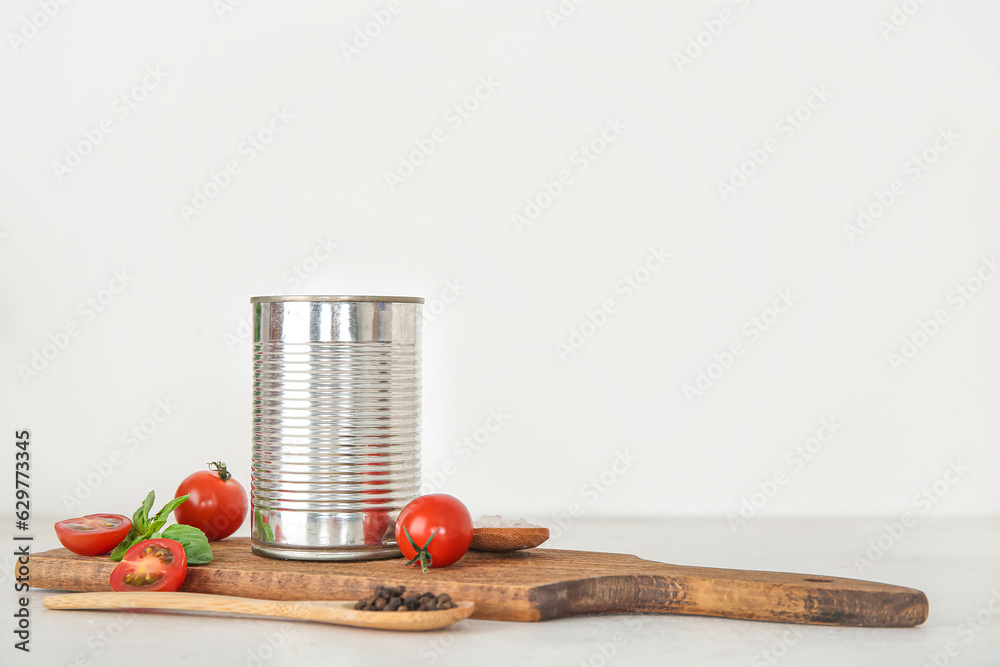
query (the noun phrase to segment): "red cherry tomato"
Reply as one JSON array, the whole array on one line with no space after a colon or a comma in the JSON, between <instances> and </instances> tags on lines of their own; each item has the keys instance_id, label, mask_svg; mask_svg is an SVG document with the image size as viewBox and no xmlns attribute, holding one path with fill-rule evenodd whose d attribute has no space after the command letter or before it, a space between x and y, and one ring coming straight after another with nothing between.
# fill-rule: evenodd
<instances>
[{"instance_id":1,"label":"red cherry tomato","mask_svg":"<svg viewBox=\"0 0 1000 667\"><path fill-rule=\"evenodd\" d=\"M129 548L111 574L110 581L112 590L122 592L151 591L177 591L185 580L187 571L187 561L183 546L179 542L168 539L159 538L141 541Z\"/></svg>"},{"instance_id":2,"label":"red cherry tomato","mask_svg":"<svg viewBox=\"0 0 1000 667\"><path fill-rule=\"evenodd\" d=\"M412 562L419 561L424 572L428 567L445 567L454 563L465 555L473 539L473 524L471 516L465 505L455 497L445 494L431 494L416 498L404 507L397 519L395 530L397 544L405 557Z\"/></svg>"},{"instance_id":3,"label":"red cherry tomato","mask_svg":"<svg viewBox=\"0 0 1000 667\"><path fill-rule=\"evenodd\" d=\"M209 541L220 540L234 533L243 523L248 511L248 498L243 486L231 476L223 462L210 463L210 470L193 473L183 480L175 494L175 498L189 493L189 499L174 510L176 522L193 526L202 530Z\"/></svg>"},{"instance_id":4,"label":"red cherry tomato","mask_svg":"<svg viewBox=\"0 0 1000 667\"><path fill-rule=\"evenodd\" d=\"M93 514L82 517L65 520L55 523L55 531L60 542L65 548L74 553L87 556L104 554L110 552L124 539L131 529L131 521L127 517L116 514Z\"/></svg>"}]
</instances>

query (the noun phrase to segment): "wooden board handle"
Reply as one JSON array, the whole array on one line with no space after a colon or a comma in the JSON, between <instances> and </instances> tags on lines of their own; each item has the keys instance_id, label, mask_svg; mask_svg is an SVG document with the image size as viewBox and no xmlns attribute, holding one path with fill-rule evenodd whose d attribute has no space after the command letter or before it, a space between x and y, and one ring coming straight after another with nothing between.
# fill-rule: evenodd
<instances>
[{"instance_id":1,"label":"wooden board handle","mask_svg":"<svg viewBox=\"0 0 1000 667\"><path fill-rule=\"evenodd\" d=\"M862 627L910 627L922 624L928 616L928 602L924 593L915 589L861 580L816 575L690 567L640 561L643 565L627 577L606 577L576 582L580 586L594 590L577 590L568 604L583 604L575 609L559 609L559 601L549 601L562 615L624 612L689 614L764 621Z\"/></svg>"}]
</instances>

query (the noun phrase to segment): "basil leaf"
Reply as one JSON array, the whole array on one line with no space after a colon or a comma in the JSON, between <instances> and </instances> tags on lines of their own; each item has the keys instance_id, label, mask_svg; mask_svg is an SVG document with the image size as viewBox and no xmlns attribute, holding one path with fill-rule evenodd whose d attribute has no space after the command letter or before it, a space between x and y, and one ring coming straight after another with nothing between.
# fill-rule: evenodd
<instances>
[{"instance_id":1,"label":"basil leaf","mask_svg":"<svg viewBox=\"0 0 1000 667\"><path fill-rule=\"evenodd\" d=\"M204 533L196 527L180 524L174 524L163 530L162 537L174 540L182 544L189 565L196 565L208 563L214 558L208 541Z\"/></svg>"},{"instance_id":2,"label":"basil leaf","mask_svg":"<svg viewBox=\"0 0 1000 667\"><path fill-rule=\"evenodd\" d=\"M130 533L121 543L113 549L110 555L110 560L116 562L121 561L129 548L143 539L141 535L134 537Z\"/></svg>"},{"instance_id":3,"label":"basil leaf","mask_svg":"<svg viewBox=\"0 0 1000 667\"><path fill-rule=\"evenodd\" d=\"M266 541L272 543L274 542L274 536L273 531L269 524L264 520L260 510L256 510L255 516L256 522L257 536L259 540Z\"/></svg>"},{"instance_id":4,"label":"basil leaf","mask_svg":"<svg viewBox=\"0 0 1000 667\"><path fill-rule=\"evenodd\" d=\"M157 534L167 521L170 513L177 507L188 499L188 495L172 499L157 513L152 521L149 518L149 513L155 500L155 491L150 491L139 508L134 513L132 519L132 526L125 538L110 554L110 561L121 561L126 551L135 544Z\"/></svg>"},{"instance_id":5,"label":"basil leaf","mask_svg":"<svg viewBox=\"0 0 1000 667\"><path fill-rule=\"evenodd\" d=\"M148 516L155 498L155 491L150 491L145 498L143 502L133 515L132 520L133 529L137 530L141 533L145 533L149 525L149 521Z\"/></svg>"},{"instance_id":6,"label":"basil leaf","mask_svg":"<svg viewBox=\"0 0 1000 667\"><path fill-rule=\"evenodd\" d=\"M155 491L150 491L140 506L134 513L132 519L132 525L129 532L123 540L110 554L110 560L117 562L121 560L128 548L141 541L150 531L151 526L148 516L150 510L155 499Z\"/></svg>"},{"instance_id":7,"label":"basil leaf","mask_svg":"<svg viewBox=\"0 0 1000 667\"><path fill-rule=\"evenodd\" d=\"M147 532L154 533L160 530L166 523L171 512L183 503L189 498L189 494L175 498L170 501L155 515L154 519L148 528Z\"/></svg>"},{"instance_id":8,"label":"basil leaf","mask_svg":"<svg viewBox=\"0 0 1000 667\"><path fill-rule=\"evenodd\" d=\"M110 560L117 562L122 560L124 555L130 547L148 538L148 534L137 531L134 525L123 541L116 546L109 556Z\"/></svg>"}]
</instances>

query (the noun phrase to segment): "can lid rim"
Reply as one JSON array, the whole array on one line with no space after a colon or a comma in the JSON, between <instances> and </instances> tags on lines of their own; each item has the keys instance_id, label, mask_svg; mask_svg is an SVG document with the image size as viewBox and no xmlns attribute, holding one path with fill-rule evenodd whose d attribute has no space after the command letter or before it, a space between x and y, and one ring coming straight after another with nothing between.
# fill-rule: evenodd
<instances>
[{"instance_id":1,"label":"can lid rim","mask_svg":"<svg viewBox=\"0 0 1000 667\"><path fill-rule=\"evenodd\" d=\"M250 298L250 303L281 302L383 302L406 303L416 303L423 304L425 300L421 297L395 296L353 295L274 295L272 296L254 296Z\"/></svg>"}]
</instances>

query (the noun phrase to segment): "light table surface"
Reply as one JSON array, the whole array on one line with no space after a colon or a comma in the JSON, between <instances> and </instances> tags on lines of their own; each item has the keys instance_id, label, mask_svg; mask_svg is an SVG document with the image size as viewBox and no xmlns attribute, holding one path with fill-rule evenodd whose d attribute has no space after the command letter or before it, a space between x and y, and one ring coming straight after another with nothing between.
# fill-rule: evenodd
<instances>
[{"instance_id":1,"label":"light table surface","mask_svg":"<svg viewBox=\"0 0 1000 667\"><path fill-rule=\"evenodd\" d=\"M880 519L755 519L734 533L723 518L643 519L579 519L546 547L631 553L647 559L689 565L798 572L870 579L922 589L930 600L930 619L922 627L907 629L874 629L807 626L670 615L584 617L535 623L465 621L449 629L430 633L398 633L294 622L141 613L48 611L40 603L48 591L31 592L31 654L13 650L12 613L3 613L8 625L2 665L131 667L144 662L222 666L273 667L320 664L417 666L562 665L602 667L606 665L833 666L958 665L964 667L1000 665L1000 518L945 519L928 517L905 531L880 557L870 546L885 530ZM15 602L11 572L13 557L5 554L0 563L6 609L13 610ZM58 546L53 532L35 530L35 552ZM9 547L13 520L4 517L0 534ZM857 557L870 561L859 575ZM50 526L52 521L33 519L33 526Z\"/></svg>"}]
</instances>

